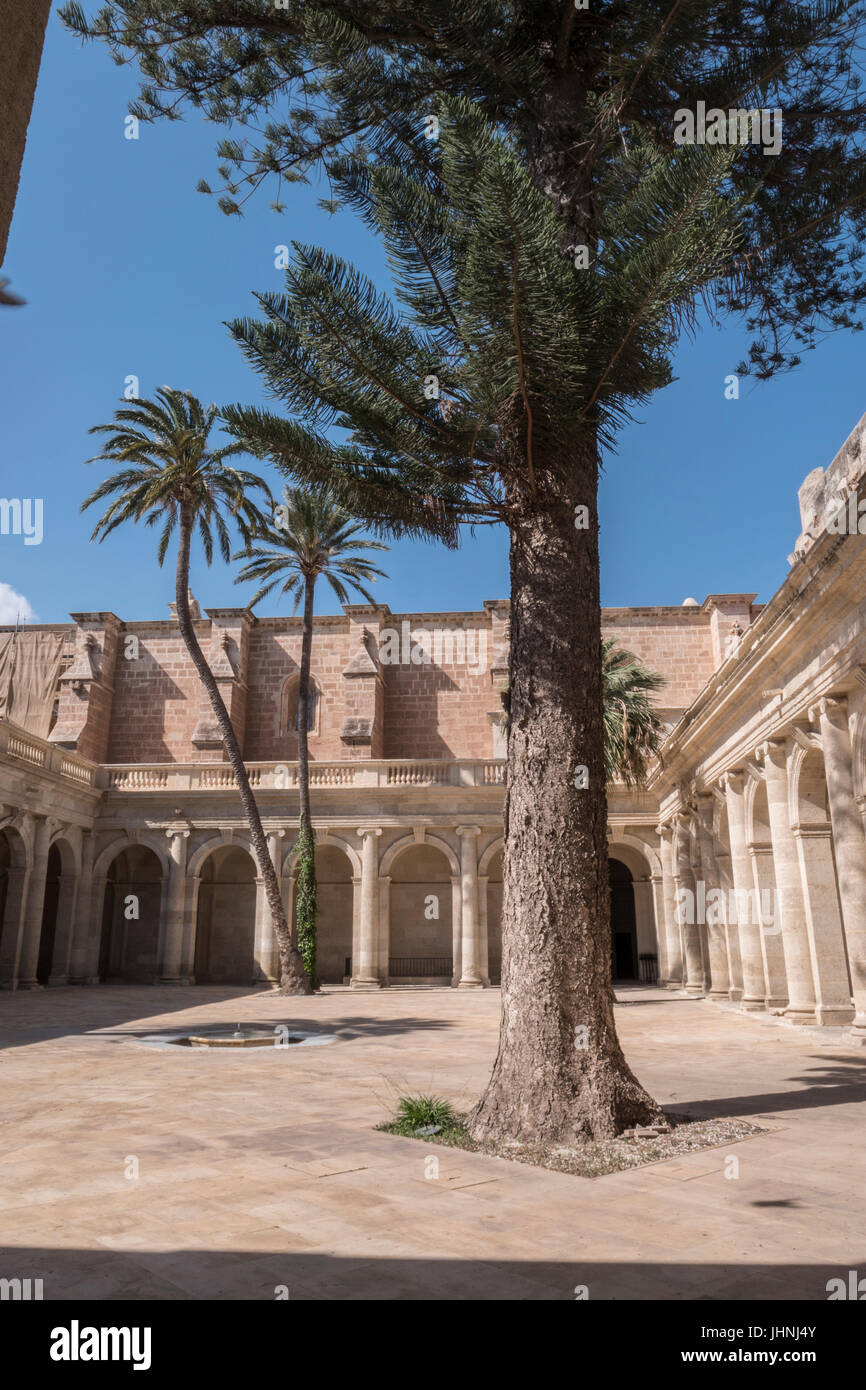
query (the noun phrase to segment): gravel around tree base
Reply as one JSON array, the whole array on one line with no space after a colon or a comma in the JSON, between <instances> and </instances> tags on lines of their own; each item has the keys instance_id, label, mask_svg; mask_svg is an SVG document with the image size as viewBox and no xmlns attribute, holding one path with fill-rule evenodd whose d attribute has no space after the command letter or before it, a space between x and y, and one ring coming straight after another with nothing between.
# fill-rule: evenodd
<instances>
[{"instance_id":1,"label":"gravel around tree base","mask_svg":"<svg viewBox=\"0 0 866 1390\"><path fill-rule=\"evenodd\" d=\"M437 1145L490 1155L555 1171L587 1177L596 1177L669 1159L684 1154L720 1147L766 1132L759 1126L741 1119L723 1118L706 1119L667 1115L670 1131L653 1137L635 1137L577 1143L572 1146L557 1144L524 1144L513 1141L477 1143L465 1128L465 1116L458 1116L458 1123L434 1133L419 1134L399 1124L387 1124L376 1127L385 1132L416 1139L427 1145Z\"/></svg>"}]
</instances>

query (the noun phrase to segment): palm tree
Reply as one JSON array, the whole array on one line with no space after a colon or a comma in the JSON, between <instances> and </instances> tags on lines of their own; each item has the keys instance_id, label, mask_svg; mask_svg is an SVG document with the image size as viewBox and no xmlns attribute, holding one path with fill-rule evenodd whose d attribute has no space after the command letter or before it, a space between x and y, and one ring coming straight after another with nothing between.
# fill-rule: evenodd
<instances>
[{"instance_id":1,"label":"palm tree","mask_svg":"<svg viewBox=\"0 0 866 1390\"><path fill-rule=\"evenodd\" d=\"M613 637L602 641L603 712L605 769L608 781L613 781L617 776L628 786L640 786L645 781L649 763L661 743L661 725L653 710L649 695L666 684L664 677L648 669L631 652L618 647Z\"/></svg>"},{"instance_id":2,"label":"palm tree","mask_svg":"<svg viewBox=\"0 0 866 1390\"><path fill-rule=\"evenodd\" d=\"M197 525L207 565L212 563L214 534L224 561L232 557L227 519L235 525L245 541L267 521L248 494L259 489L271 500L270 490L258 475L226 465L228 457L244 451L240 442L210 450L208 440L218 414L216 406L205 408L193 394L163 386L156 393L157 400L134 399L115 412L114 422L93 426L89 433L110 435L101 453L87 462L110 461L124 466L106 480L82 503L81 511L108 498L113 498L94 529L90 540L101 542L125 521L163 524L157 552L162 566L172 537L177 529L176 610L181 635L211 702L249 826L252 845L265 888L281 962L281 990L284 994L311 993L299 952L292 945L274 866L270 858L261 821L233 726L212 672L198 642L189 608L190 548Z\"/></svg>"},{"instance_id":3,"label":"palm tree","mask_svg":"<svg viewBox=\"0 0 866 1390\"><path fill-rule=\"evenodd\" d=\"M340 603L347 603L350 589L374 602L365 585L387 575L369 561L350 552L361 550L387 550L385 543L357 538L363 528L327 489L302 489L285 486L282 503L276 510L274 526L261 530L255 538L265 544L247 543L247 549L234 557L249 559L235 582L259 581L261 586L250 602L250 607L275 590L293 598L293 612L303 603L302 647L298 691L298 710L299 860L297 905L298 943L307 973L314 989L317 985L315 916L316 902L314 842L310 810L308 736L310 703L309 694L315 585L319 577L325 577Z\"/></svg>"},{"instance_id":4,"label":"palm tree","mask_svg":"<svg viewBox=\"0 0 866 1390\"><path fill-rule=\"evenodd\" d=\"M612 782L618 777L628 786L641 786L645 780L650 759L657 752L661 742L661 725L653 710L648 694L665 686L665 678L645 667L632 653L618 647L613 637L602 641L603 712L604 728L604 758L607 781ZM509 692L506 688L501 697L504 709L500 727L506 734L510 725Z\"/></svg>"}]
</instances>

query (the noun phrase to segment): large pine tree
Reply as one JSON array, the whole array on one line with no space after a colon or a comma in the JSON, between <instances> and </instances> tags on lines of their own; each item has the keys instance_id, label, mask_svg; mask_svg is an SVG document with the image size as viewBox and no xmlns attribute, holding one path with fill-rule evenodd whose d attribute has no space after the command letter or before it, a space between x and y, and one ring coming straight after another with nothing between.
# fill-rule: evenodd
<instances>
[{"instance_id":1,"label":"large pine tree","mask_svg":"<svg viewBox=\"0 0 866 1390\"><path fill-rule=\"evenodd\" d=\"M138 115L173 114L184 97L218 120L265 123L263 138L223 144L224 209L231 212L265 177L302 178L318 163L389 242L397 288L397 308L347 266L312 248L298 248L284 297L262 297L267 321L235 328L294 421L237 410L233 424L296 474L333 485L354 513L454 543L461 522L505 521L511 538L512 625L502 1034L493 1077L472 1118L475 1134L568 1140L579 1134L608 1135L657 1111L624 1062L613 1026L609 963L596 493L599 459L632 407L669 382L674 345L704 297L717 312L741 312L751 329L750 369L764 377L789 365L826 330L851 324L864 294L861 257L866 181L855 58L860 4L643 0L641 4L456 0L289 0L286 6L213 0L179 5L157 0L114 0L88 24L77 4L64 11L74 29L105 38L118 56L137 55L146 78ZM709 108L782 108L785 138L777 155L756 145L677 145L676 113L701 101ZM336 451L323 432L331 422L349 429L349 441Z\"/></svg>"},{"instance_id":2,"label":"large pine tree","mask_svg":"<svg viewBox=\"0 0 866 1390\"><path fill-rule=\"evenodd\" d=\"M284 293L258 296L265 317L230 326L249 360L289 414L229 406L223 417L247 449L290 473L332 487L346 508L394 532L430 534L455 545L462 524L506 523L511 536L511 654L503 916L503 1032L493 1080L471 1119L474 1132L569 1139L577 1131L603 1133L657 1116L656 1107L630 1072L616 1038L610 977L605 783L608 773L603 709L596 492L599 433L611 434L627 405L668 380L677 325L706 276L721 272L737 246L739 208L721 192L731 161L729 152L689 148L674 165L634 134L597 226L605 268L602 275L559 255L559 219L507 140L465 99L442 99L435 152L405 122L393 121L391 139L378 144L375 164L360 154L331 167L333 188L385 240L396 285L393 302L349 264L315 247L296 246ZM604 368L621 346L622 367L605 383ZM326 439L329 425L349 429L344 444ZM595 383L595 403L588 408L588 383Z\"/></svg>"}]
</instances>

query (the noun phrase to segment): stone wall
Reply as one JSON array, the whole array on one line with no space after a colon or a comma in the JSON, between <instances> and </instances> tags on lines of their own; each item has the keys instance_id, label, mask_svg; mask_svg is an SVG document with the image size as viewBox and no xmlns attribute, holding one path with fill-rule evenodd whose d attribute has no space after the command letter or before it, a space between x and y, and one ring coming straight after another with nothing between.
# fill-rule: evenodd
<instances>
[{"instance_id":1,"label":"stone wall","mask_svg":"<svg viewBox=\"0 0 866 1390\"><path fill-rule=\"evenodd\" d=\"M503 755L497 732L501 713L500 690L507 684L508 604L491 600L478 612L393 615L386 606L348 605L341 615L315 618L311 672L316 689L315 716L309 739L311 760L324 762L358 759L482 759ZM173 619L125 624L112 613L83 613L69 629L52 742L99 763L219 763L224 757L206 697ZM197 636L213 668L249 762L295 761L297 737L291 704L301 660L301 619L288 616L257 619L242 609L211 609L197 623ZM673 726L727 659L733 635L747 631L760 612L751 595L711 595L702 605L604 609L602 630L668 681L655 701L662 720Z\"/></svg>"}]
</instances>

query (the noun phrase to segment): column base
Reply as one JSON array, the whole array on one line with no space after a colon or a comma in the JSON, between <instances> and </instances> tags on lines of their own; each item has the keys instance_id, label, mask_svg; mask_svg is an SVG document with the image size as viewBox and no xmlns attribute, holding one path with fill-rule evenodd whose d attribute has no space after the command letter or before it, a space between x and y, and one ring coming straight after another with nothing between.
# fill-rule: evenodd
<instances>
[{"instance_id":1,"label":"column base","mask_svg":"<svg viewBox=\"0 0 866 1390\"><path fill-rule=\"evenodd\" d=\"M686 985L683 992L690 998L702 998L706 997L705 992L702 986L690 986Z\"/></svg>"},{"instance_id":2,"label":"column base","mask_svg":"<svg viewBox=\"0 0 866 1390\"><path fill-rule=\"evenodd\" d=\"M774 997L770 996L765 999L765 1006L768 1011L779 1011L784 1012L787 1007L787 997Z\"/></svg>"},{"instance_id":3,"label":"column base","mask_svg":"<svg viewBox=\"0 0 866 1390\"><path fill-rule=\"evenodd\" d=\"M180 977L156 977L155 984L162 986L185 986L191 983L190 978Z\"/></svg>"},{"instance_id":4,"label":"column base","mask_svg":"<svg viewBox=\"0 0 866 1390\"><path fill-rule=\"evenodd\" d=\"M761 1012L765 1011L765 1003L763 998L756 998L743 996L741 1000L740 1005L741 1010L745 1012Z\"/></svg>"},{"instance_id":5,"label":"column base","mask_svg":"<svg viewBox=\"0 0 866 1390\"><path fill-rule=\"evenodd\" d=\"M795 1008L793 1009L789 1007L784 1010L783 1016L787 1021L796 1026L815 1026L816 1022L815 1009Z\"/></svg>"},{"instance_id":6,"label":"column base","mask_svg":"<svg viewBox=\"0 0 866 1390\"><path fill-rule=\"evenodd\" d=\"M480 980L473 980L463 979L459 981L457 988L462 989L483 989L485 984Z\"/></svg>"},{"instance_id":7,"label":"column base","mask_svg":"<svg viewBox=\"0 0 866 1390\"><path fill-rule=\"evenodd\" d=\"M56 976L50 976L48 982L48 987L59 987L68 985L70 982L70 977L67 975L58 975Z\"/></svg>"},{"instance_id":8,"label":"column base","mask_svg":"<svg viewBox=\"0 0 866 1390\"><path fill-rule=\"evenodd\" d=\"M860 1046L866 1046L866 1014L859 1013L855 1015L854 1021L849 1033L849 1040L853 1043Z\"/></svg>"},{"instance_id":9,"label":"column base","mask_svg":"<svg viewBox=\"0 0 866 1390\"><path fill-rule=\"evenodd\" d=\"M732 987L728 992L728 1001L733 1004L740 1005L743 997L743 992L741 988L737 987Z\"/></svg>"},{"instance_id":10,"label":"column base","mask_svg":"<svg viewBox=\"0 0 866 1390\"><path fill-rule=\"evenodd\" d=\"M853 1006L840 1005L826 1006L819 1005L816 1009L816 1020L819 1026L834 1026L841 1027L854 1022L855 1014Z\"/></svg>"},{"instance_id":11,"label":"column base","mask_svg":"<svg viewBox=\"0 0 866 1390\"><path fill-rule=\"evenodd\" d=\"M361 978L353 978L350 982L350 988L354 990L380 990L383 986L382 981L374 978L367 979Z\"/></svg>"},{"instance_id":12,"label":"column base","mask_svg":"<svg viewBox=\"0 0 866 1390\"><path fill-rule=\"evenodd\" d=\"M37 980L21 980L19 979L14 987L20 990L40 990L45 987Z\"/></svg>"},{"instance_id":13,"label":"column base","mask_svg":"<svg viewBox=\"0 0 866 1390\"><path fill-rule=\"evenodd\" d=\"M707 995L708 999L715 1002L727 1002L729 998L728 990L716 989L711 988Z\"/></svg>"}]
</instances>

